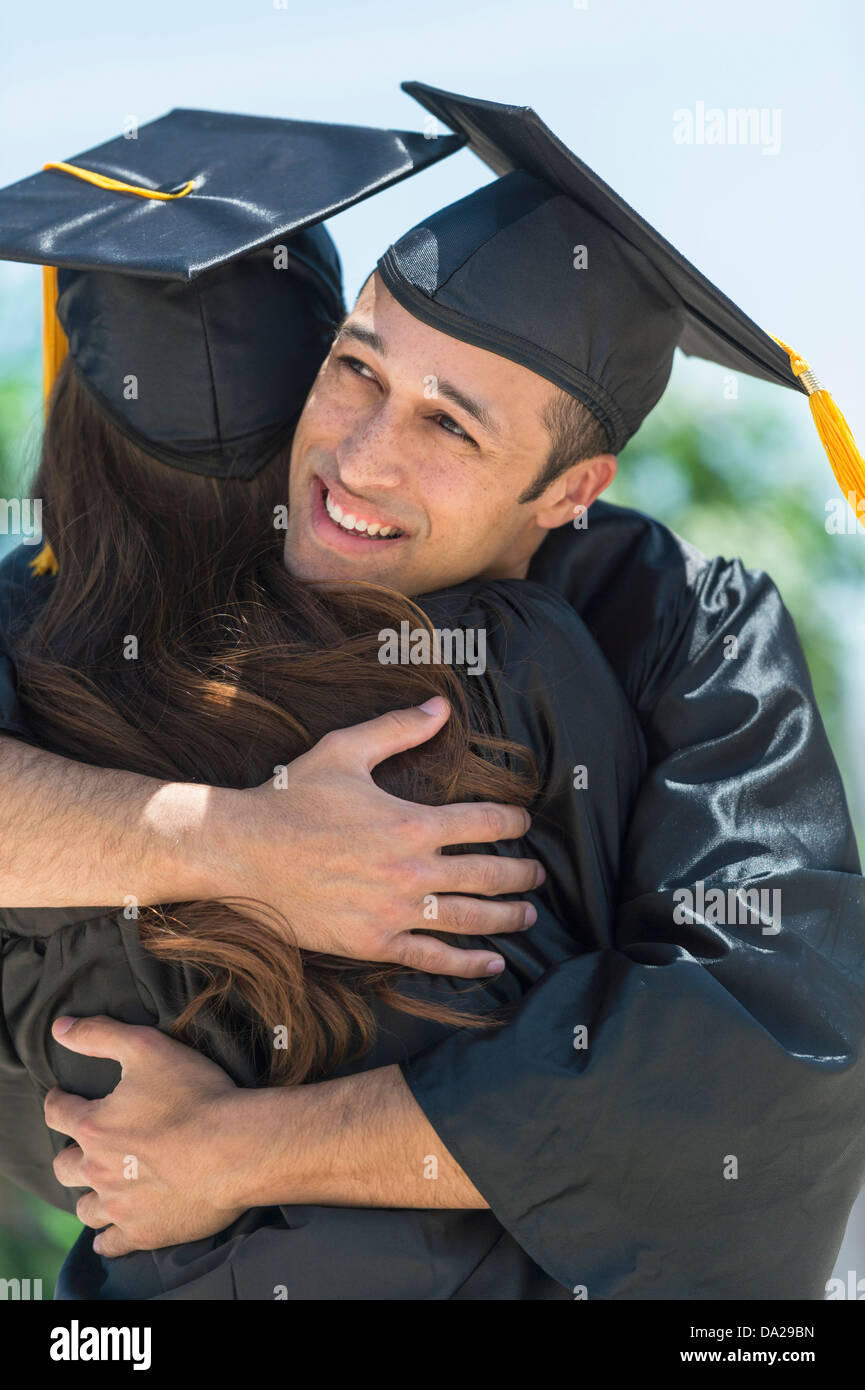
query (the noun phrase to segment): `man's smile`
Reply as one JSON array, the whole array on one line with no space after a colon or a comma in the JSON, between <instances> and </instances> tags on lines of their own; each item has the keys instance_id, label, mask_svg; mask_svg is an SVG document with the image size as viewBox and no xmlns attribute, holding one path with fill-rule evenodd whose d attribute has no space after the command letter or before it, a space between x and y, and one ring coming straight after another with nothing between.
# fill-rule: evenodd
<instances>
[{"instance_id":1,"label":"man's smile","mask_svg":"<svg viewBox=\"0 0 865 1390\"><path fill-rule=\"evenodd\" d=\"M353 497L334 482L327 482L315 474L311 481L311 525L317 539L325 545L345 553L369 552L372 548L395 544L408 538L407 532L382 510L364 500Z\"/></svg>"}]
</instances>

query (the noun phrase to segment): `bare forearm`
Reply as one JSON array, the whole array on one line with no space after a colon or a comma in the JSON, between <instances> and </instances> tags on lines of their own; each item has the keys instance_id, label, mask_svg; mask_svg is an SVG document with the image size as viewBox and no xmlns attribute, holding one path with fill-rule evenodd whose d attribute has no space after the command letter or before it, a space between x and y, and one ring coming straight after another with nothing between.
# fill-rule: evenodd
<instances>
[{"instance_id":1,"label":"bare forearm","mask_svg":"<svg viewBox=\"0 0 865 1390\"><path fill-rule=\"evenodd\" d=\"M412 1208L481 1209L488 1205L446 1148L413 1097L398 1067L394 1065L347 1077L297 1088L238 1092L226 1105L224 1124L249 1134L248 1158L236 1197L241 1205L306 1204Z\"/></svg>"},{"instance_id":2,"label":"bare forearm","mask_svg":"<svg viewBox=\"0 0 865 1390\"><path fill-rule=\"evenodd\" d=\"M491 901L501 895L525 894L543 880L538 861L501 855L444 856L443 845L519 839L530 820L522 808L483 803L429 807L391 796L374 782L371 767L434 736L450 713L444 700L436 713L421 707L393 712L329 735L257 786L232 789L159 779L71 762L0 733L0 905L10 907L96 907L219 899L238 907L249 918L287 925L293 943L306 949L366 961L388 961L430 972L477 979L503 967L503 960L487 949L465 948L415 931L424 925L427 896L443 893L438 926L442 932L489 936L521 929L532 921L535 908L520 901Z\"/></svg>"},{"instance_id":3,"label":"bare forearm","mask_svg":"<svg viewBox=\"0 0 865 1390\"><path fill-rule=\"evenodd\" d=\"M113 906L133 897L142 904L200 896L206 875L199 861L203 827L214 814L214 789L190 784L169 783L137 774L92 767L40 750L7 735L0 735L0 776L4 790L0 802L0 903L4 906Z\"/></svg>"}]
</instances>

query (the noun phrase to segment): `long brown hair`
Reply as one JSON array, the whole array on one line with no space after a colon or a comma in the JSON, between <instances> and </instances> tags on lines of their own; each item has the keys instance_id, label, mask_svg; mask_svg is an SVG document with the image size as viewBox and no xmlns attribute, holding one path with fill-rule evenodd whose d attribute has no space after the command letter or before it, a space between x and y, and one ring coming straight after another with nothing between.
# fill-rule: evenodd
<instances>
[{"instance_id":1,"label":"long brown hair","mask_svg":"<svg viewBox=\"0 0 865 1390\"><path fill-rule=\"evenodd\" d=\"M157 462L120 434L91 400L66 363L55 385L33 494L42 499L44 529L60 567L49 597L35 619L15 637L19 690L35 735L43 746L85 762L167 778L238 788L258 785L330 731L442 693L452 703L451 717L435 739L382 765L375 779L393 794L429 804L478 799L526 804L535 790L530 756L485 731L457 674L446 665L386 666L378 660L377 633L408 618L414 627L431 624L416 604L384 587L366 584L313 586L291 577L282 564L283 532L274 526L274 513L287 495L288 448L247 481L194 476ZM175 1022L177 1036L193 1036L200 1010L239 1006L252 1025L254 1042L268 1047L270 1080L293 1083L325 1075L340 1063L369 1049L375 1037L374 996L403 1011L470 1026L485 1020L399 991L400 968L365 964L302 951L294 943L289 925L259 904L253 917L241 904L204 901L137 909L142 944L153 955L199 971L202 987ZM285 1047L272 1048L273 1028L283 1024Z\"/></svg>"}]
</instances>

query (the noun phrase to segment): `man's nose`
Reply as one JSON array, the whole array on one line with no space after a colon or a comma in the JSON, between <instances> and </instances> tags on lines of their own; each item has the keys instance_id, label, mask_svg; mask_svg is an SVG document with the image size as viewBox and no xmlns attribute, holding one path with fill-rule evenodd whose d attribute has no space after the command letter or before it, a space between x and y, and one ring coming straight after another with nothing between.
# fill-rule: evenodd
<instances>
[{"instance_id":1,"label":"man's nose","mask_svg":"<svg viewBox=\"0 0 865 1390\"><path fill-rule=\"evenodd\" d=\"M347 488L360 490L372 486L396 489L402 486L405 477L406 453L400 439L405 433L396 412L386 404L353 423L352 429L340 442L335 451L341 480Z\"/></svg>"}]
</instances>

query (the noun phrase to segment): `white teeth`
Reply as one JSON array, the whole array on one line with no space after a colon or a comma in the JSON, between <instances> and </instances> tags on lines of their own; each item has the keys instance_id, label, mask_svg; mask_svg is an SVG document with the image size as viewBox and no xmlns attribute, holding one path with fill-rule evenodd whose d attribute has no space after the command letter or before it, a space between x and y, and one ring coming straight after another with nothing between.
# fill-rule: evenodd
<instances>
[{"instance_id":1,"label":"white teeth","mask_svg":"<svg viewBox=\"0 0 865 1390\"><path fill-rule=\"evenodd\" d=\"M325 492L324 500L326 509L330 517L343 529L374 536L388 537L401 534L399 528L391 526L383 526L379 523L369 523L351 513L344 513L342 508L332 500L329 492Z\"/></svg>"}]
</instances>

